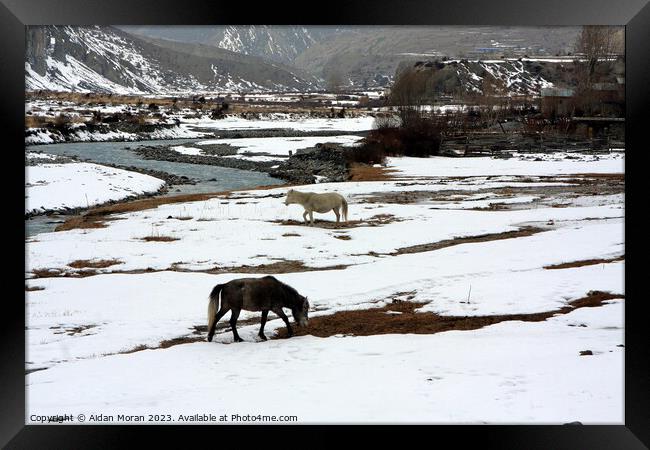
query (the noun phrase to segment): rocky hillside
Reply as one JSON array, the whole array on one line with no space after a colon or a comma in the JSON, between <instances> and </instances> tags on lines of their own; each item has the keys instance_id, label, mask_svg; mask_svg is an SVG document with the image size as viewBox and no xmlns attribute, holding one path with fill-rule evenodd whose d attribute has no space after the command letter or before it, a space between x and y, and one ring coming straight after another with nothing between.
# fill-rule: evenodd
<instances>
[{"instance_id":1,"label":"rocky hillside","mask_svg":"<svg viewBox=\"0 0 650 450\"><path fill-rule=\"evenodd\" d=\"M27 39L25 69L27 90L85 91L127 94L156 94L228 90L266 91L271 90L302 91L318 87L318 79L299 70L257 57L249 56L212 46L183 44L176 42L139 38L112 27L33 26L27 28Z\"/></svg>"},{"instance_id":2,"label":"rocky hillside","mask_svg":"<svg viewBox=\"0 0 650 450\"><path fill-rule=\"evenodd\" d=\"M292 65L323 79L327 85L328 80L336 78L345 85L357 88L383 86L389 84L400 63L445 56L449 58L486 59L498 57L502 54L520 56L565 54L572 51L579 29L578 27L501 27L479 26L472 27L448 26L170 26L129 26L120 28L130 33L182 42L206 44L244 54L257 56Z\"/></svg>"},{"instance_id":3,"label":"rocky hillside","mask_svg":"<svg viewBox=\"0 0 650 450\"><path fill-rule=\"evenodd\" d=\"M521 58L517 59L489 60L433 60L412 62L403 62L398 68L398 72L407 68L412 68L425 74L427 88L434 97L439 95L476 94L483 95L488 88L491 94L520 95L540 95L543 88L554 87L576 87L579 69L586 63L575 61L569 58ZM625 76L625 61L622 56L614 61L601 62L593 76L595 82L615 84Z\"/></svg>"}]
</instances>

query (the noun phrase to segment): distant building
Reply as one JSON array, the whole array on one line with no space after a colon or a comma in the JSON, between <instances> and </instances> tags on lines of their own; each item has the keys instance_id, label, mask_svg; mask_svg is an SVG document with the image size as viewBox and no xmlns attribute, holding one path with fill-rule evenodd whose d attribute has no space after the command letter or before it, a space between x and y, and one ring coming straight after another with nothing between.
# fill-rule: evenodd
<instances>
[{"instance_id":1,"label":"distant building","mask_svg":"<svg viewBox=\"0 0 650 450\"><path fill-rule=\"evenodd\" d=\"M568 88L561 88L554 87L550 88L541 88L541 112L546 116L565 116L572 113L574 106L574 97L575 93L574 89Z\"/></svg>"}]
</instances>

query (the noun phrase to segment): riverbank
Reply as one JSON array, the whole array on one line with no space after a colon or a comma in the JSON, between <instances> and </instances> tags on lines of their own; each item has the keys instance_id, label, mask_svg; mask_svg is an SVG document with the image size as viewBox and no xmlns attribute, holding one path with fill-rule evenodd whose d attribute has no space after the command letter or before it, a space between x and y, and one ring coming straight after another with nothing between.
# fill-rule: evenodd
<instances>
[{"instance_id":1,"label":"riverbank","mask_svg":"<svg viewBox=\"0 0 650 450\"><path fill-rule=\"evenodd\" d=\"M297 150L295 154L279 156L264 152L260 153L245 153L243 158L237 157L237 148L229 145L211 144L202 145L198 143L191 147L181 146L141 146L132 150L143 159L206 165L210 165L254 171L264 172L275 178L281 179L290 183L309 184L320 182L328 182L345 181L350 177L348 164L344 156L344 148L336 144L327 143ZM252 158L262 158L262 160L256 160Z\"/></svg>"},{"instance_id":2,"label":"riverbank","mask_svg":"<svg viewBox=\"0 0 650 450\"><path fill-rule=\"evenodd\" d=\"M142 198L163 193L166 185L165 181L150 175L92 163L78 161L72 158L60 157L54 155L27 153L26 178L25 218L49 213L74 214L86 209L129 199Z\"/></svg>"},{"instance_id":3,"label":"riverbank","mask_svg":"<svg viewBox=\"0 0 650 450\"><path fill-rule=\"evenodd\" d=\"M128 103L127 99L120 99L125 103L115 103L109 99L77 98L73 101L54 98L29 99L26 103L26 118L25 141L27 145L35 145L68 142L116 142L150 140L154 139L205 138L217 137L230 138L243 137L249 132L248 137L288 136L326 136L334 130L357 131L370 130L375 112L355 109L315 107L311 109L286 106L283 113L264 107L257 109L252 104L241 108L223 109L223 103L197 102L190 103L172 102L168 99L150 99L148 104L141 101ZM254 130L269 129L261 133Z\"/></svg>"}]
</instances>

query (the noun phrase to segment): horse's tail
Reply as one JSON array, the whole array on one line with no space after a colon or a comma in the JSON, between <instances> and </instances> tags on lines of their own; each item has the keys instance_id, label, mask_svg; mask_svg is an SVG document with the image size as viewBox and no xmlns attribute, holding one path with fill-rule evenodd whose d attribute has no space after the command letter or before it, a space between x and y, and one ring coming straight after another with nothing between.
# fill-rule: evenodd
<instances>
[{"instance_id":1,"label":"horse's tail","mask_svg":"<svg viewBox=\"0 0 650 450\"><path fill-rule=\"evenodd\" d=\"M219 304L219 295L224 285L225 284L217 284L213 289L209 297L208 312L208 333L209 339L214 332L213 328L215 324L215 319Z\"/></svg>"},{"instance_id":2,"label":"horse's tail","mask_svg":"<svg viewBox=\"0 0 650 450\"><path fill-rule=\"evenodd\" d=\"M345 198L342 198L342 213L344 221L347 222L348 218L348 204Z\"/></svg>"}]
</instances>

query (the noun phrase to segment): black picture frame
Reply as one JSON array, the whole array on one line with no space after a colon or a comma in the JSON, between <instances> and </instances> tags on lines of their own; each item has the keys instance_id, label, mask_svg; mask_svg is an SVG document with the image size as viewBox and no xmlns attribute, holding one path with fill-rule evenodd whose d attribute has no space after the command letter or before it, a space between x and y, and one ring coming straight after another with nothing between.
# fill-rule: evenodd
<instances>
[{"instance_id":1,"label":"black picture frame","mask_svg":"<svg viewBox=\"0 0 650 450\"><path fill-rule=\"evenodd\" d=\"M24 86L25 25L72 24L79 25L272 24L491 25L626 25L626 143L625 230L626 242L637 242L630 221L642 219L641 214L628 206L640 198L645 111L648 107L650 84L650 7L649 0L552 0L542 2L538 0L460 0L440 2L416 0L388 1L342 1L319 4L312 2L234 2L199 0L188 3L171 0L0 0L1 71L0 120L3 130L2 149L12 168L5 173L17 178L7 184L9 204L5 222L19 227L18 221L23 213L24 173L16 168L25 161L18 149L24 148ZM263 427L207 426L180 427L176 426L25 426L25 330L22 280L24 276L25 241L16 239L15 251L5 270L11 289L3 297L2 352L0 394L0 445L10 448L110 448L128 446L137 435L187 447L197 438L214 439L214 445L224 445L223 436L233 430L242 442L254 435L294 445L309 445L313 442L342 444L330 427L316 426ZM625 361L625 425L609 426L554 425L548 426L454 426L418 427L420 437L430 436L435 444L450 438L454 445L505 448L612 448L623 449L646 448L650 443L650 417L648 405L650 382L647 324L643 313L645 297L641 296L629 269L641 261L641 248L626 244ZM403 433L394 427L359 427L386 443L405 443Z\"/></svg>"}]
</instances>

